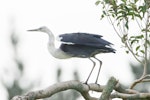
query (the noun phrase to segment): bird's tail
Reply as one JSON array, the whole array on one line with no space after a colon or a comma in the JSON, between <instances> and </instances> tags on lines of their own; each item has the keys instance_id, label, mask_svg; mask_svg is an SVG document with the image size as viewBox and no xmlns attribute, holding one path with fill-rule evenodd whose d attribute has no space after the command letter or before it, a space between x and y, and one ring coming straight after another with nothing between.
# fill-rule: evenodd
<instances>
[{"instance_id":1,"label":"bird's tail","mask_svg":"<svg viewBox=\"0 0 150 100\"><path fill-rule=\"evenodd\" d=\"M100 52L107 53L116 53L116 50L111 47L100 47L102 51Z\"/></svg>"},{"instance_id":2,"label":"bird's tail","mask_svg":"<svg viewBox=\"0 0 150 100\"><path fill-rule=\"evenodd\" d=\"M116 53L116 50L112 48L107 48L108 50L108 52Z\"/></svg>"}]
</instances>

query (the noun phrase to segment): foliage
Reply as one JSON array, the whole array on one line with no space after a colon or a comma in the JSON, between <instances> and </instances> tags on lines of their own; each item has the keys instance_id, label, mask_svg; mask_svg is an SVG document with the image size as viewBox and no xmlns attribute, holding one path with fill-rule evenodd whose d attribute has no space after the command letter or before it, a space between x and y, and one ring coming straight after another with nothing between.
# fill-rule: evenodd
<instances>
[{"instance_id":1,"label":"foliage","mask_svg":"<svg viewBox=\"0 0 150 100\"><path fill-rule=\"evenodd\" d=\"M147 50L150 46L150 40L149 42L150 34L150 24L149 20L150 14L149 10L150 4L145 1L139 0L119 0L121 1L115 0L105 0L103 1L99 0L96 2L96 6L97 5L101 4L103 9L102 13L101 18L102 19L106 17L108 18L118 36L120 37L122 42L127 49L127 53L130 51L136 59L137 60L140 62L141 62L140 58L146 59L144 58L148 55L149 55L149 51L148 53ZM137 24L138 28L136 29L135 24ZM134 27L135 27L135 28L131 28ZM147 55L145 55L146 53Z\"/></svg>"},{"instance_id":2,"label":"foliage","mask_svg":"<svg viewBox=\"0 0 150 100\"><path fill-rule=\"evenodd\" d=\"M116 33L120 38L122 43L126 50L126 53L131 53L134 58L140 63L141 68L140 74L139 72L139 70L134 68L134 72L141 75L138 75L134 81L130 86L129 88L131 89L135 87L138 83L138 85L144 82L150 82L150 78L149 77L150 75L148 71L149 68L148 67L150 55L150 0L99 0L94 4L99 5L101 5L102 9L101 20L105 18L107 18L110 23L113 27Z\"/></svg>"},{"instance_id":3,"label":"foliage","mask_svg":"<svg viewBox=\"0 0 150 100\"><path fill-rule=\"evenodd\" d=\"M150 45L150 40L149 42L150 34L149 36L150 30L149 13L150 13L149 10L150 4L148 0L147 1L141 0L119 0L121 1L115 0L99 0L94 4L99 5L101 3L103 11L102 9L101 19L105 18L107 17L110 22L113 26L117 34L121 39L122 42L127 49L127 51L125 52L129 53L129 51L133 54L136 59L140 62L140 58L144 58L145 54L145 46L149 47ZM147 37L145 33L147 33L148 36ZM137 29L136 27L137 25ZM146 45L145 43L146 41ZM136 28L133 28L134 27Z\"/></svg>"}]
</instances>

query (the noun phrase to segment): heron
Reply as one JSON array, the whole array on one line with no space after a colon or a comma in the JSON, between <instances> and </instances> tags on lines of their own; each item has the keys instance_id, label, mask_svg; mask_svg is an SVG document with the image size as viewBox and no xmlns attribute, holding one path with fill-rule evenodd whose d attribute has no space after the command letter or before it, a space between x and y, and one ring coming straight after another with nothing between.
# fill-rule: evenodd
<instances>
[{"instance_id":1,"label":"heron","mask_svg":"<svg viewBox=\"0 0 150 100\"><path fill-rule=\"evenodd\" d=\"M55 42L54 44L55 38L53 34L50 29L45 26L42 26L42 27L35 29L27 30L30 31L37 31L45 33L49 36L48 47L48 49L51 55L56 58L61 59L66 59L74 57L83 58L88 58L93 64L93 66L85 82L87 84L90 77L96 65L96 62L93 59L94 59L98 61L100 65L98 71L98 72L95 83L97 84L97 83L99 76L102 64L102 61L97 58L96 55L102 53L115 53L115 49L114 49L110 46L113 45L113 44L103 39L102 40L102 35L93 34L89 33L80 32L74 33L67 33L59 35L58 37L61 43L60 47L58 48L55 47ZM90 58L94 58L92 59Z\"/></svg>"}]
</instances>

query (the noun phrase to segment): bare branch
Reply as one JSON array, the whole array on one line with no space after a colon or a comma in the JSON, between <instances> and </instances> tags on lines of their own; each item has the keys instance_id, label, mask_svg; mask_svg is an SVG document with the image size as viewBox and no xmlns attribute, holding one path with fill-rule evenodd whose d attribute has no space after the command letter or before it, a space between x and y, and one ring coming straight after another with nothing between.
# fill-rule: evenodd
<instances>
[{"instance_id":1,"label":"bare branch","mask_svg":"<svg viewBox=\"0 0 150 100\"><path fill-rule=\"evenodd\" d=\"M111 77L107 83L106 88L104 88L101 96L99 100L109 100L109 98L111 94L111 93L118 82L114 77Z\"/></svg>"},{"instance_id":2,"label":"bare branch","mask_svg":"<svg viewBox=\"0 0 150 100\"><path fill-rule=\"evenodd\" d=\"M141 81L142 83L143 78L141 76L141 78L134 81L129 88L132 89L136 86L136 84L140 83Z\"/></svg>"},{"instance_id":3,"label":"bare branch","mask_svg":"<svg viewBox=\"0 0 150 100\"><path fill-rule=\"evenodd\" d=\"M116 98L129 99L142 99L146 98L146 99L150 98L150 93L144 93L132 94L128 94L115 92L115 94L114 92L111 96L111 98Z\"/></svg>"},{"instance_id":4,"label":"bare branch","mask_svg":"<svg viewBox=\"0 0 150 100\"><path fill-rule=\"evenodd\" d=\"M55 94L59 92L71 89L78 91L83 97L86 100L97 100L99 99L91 96L90 97L89 91L92 91L101 92L106 88L108 88L106 84L106 86L102 85L94 84L88 84L88 85L78 81L72 80L73 81L69 81L57 83L52 85L45 89L37 91L27 93L26 95L18 96L13 97L12 100L32 100L45 98L50 97ZM115 98L131 98L129 97L136 98L150 98L150 93L140 93L134 90L130 89L123 89L119 83L117 85L113 85L116 87L113 87L116 92L116 93L109 94L112 99Z\"/></svg>"},{"instance_id":5,"label":"bare branch","mask_svg":"<svg viewBox=\"0 0 150 100\"><path fill-rule=\"evenodd\" d=\"M65 82L57 83L43 90L36 91L27 93L26 95L20 96L16 96L13 98L11 99L14 100L33 100L43 98L50 97L55 94L59 92L64 91L69 89L73 89L81 93L82 96L87 100L96 100L96 98L90 97L90 95L88 93L90 90L95 91L101 92L102 91L104 87L102 86L100 87L99 85L95 84L87 84L89 85L80 82L78 81L69 81Z\"/></svg>"}]
</instances>

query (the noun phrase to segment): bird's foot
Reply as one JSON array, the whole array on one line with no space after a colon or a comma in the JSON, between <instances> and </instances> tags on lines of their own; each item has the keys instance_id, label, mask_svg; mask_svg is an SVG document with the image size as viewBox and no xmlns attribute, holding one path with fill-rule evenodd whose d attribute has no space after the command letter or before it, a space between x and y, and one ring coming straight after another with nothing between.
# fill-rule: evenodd
<instances>
[{"instance_id":1,"label":"bird's foot","mask_svg":"<svg viewBox=\"0 0 150 100\"><path fill-rule=\"evenodd\" d=\"M101 85L97 83L97 81L94 83L100 87Z\"/></svg>"},{"instance_id":2,"label":"bird's foot","mask_svg":"<svg viewBox=\"0 0 150 100\"><path fill-rule=\"evenodd\" d=\"M86 85L88 84L86 80L83 84L87 84Z\"/></svg>"},{"instance_id":3,"label":"bird's foot","mask_svg":"<svg viewBox=\"0 0 150 100\"><path fill-rule=\"evenodd\" d=\"M101 85L97 83L94 83L100 87Z\"/></svg>"},{"instance_id":4,"label":"bird's foot","mask_svg":"<svg viewBox=\"0 0 150 100\"><path fill-rule=\"evenodd\" d=\"M88 81L84 82L83 84L87 85L90 90L90 85L86 82Z\"/></svg>"}]
</instances>

